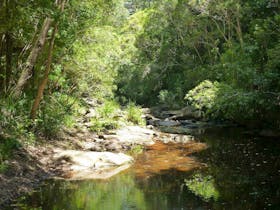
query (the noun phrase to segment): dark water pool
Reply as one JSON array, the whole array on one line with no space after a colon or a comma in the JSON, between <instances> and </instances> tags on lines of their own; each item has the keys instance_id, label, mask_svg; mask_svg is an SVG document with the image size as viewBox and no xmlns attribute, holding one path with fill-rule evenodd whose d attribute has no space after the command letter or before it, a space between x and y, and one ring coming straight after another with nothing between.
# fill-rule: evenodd
<instances>
[{"instance_id":1,"label":"dark water pool","mask_svg":"<svg viewBox=\"0 0 280 210\"><path fill-rule=\"evenodd\" d=\"M139 157L138 164L126 171L108 180L82 181L65 181L57 180L47 181L40 189L29 196L21 199L16 206L12 206L8 209L76 210L185 210L189 209L202 210L240 210L271 209L280 210L280 139L255 138L242 135L240 130L234 129L213 129L198 137L199 141L207 144L207 148L195 150L195 153L189 152L188 157L184 155L185 149L176 148L172 153L168 153L169 149L162 149L155 154L148 152ZM171 160L163 160L164 157L172 157L174 151L179 151L180 155ZM176 158L182 160L176 167ZM164 168L164 161L170 166ZM141 167L146 169L142 171Z\"/></svg>"}]
</instances>

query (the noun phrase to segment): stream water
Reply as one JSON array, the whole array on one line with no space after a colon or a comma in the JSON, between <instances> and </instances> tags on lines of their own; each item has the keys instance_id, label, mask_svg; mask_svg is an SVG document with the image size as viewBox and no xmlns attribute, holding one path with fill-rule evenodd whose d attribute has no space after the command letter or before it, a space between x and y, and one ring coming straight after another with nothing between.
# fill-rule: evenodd
<instances>
[{"instance_id":1,"label":"stream water","mask_svg":"<svg viewBox=\"0 0 280 210\"><path fill-rule=\"evenodd\" d=\"M201 143L188 147L181 145L171 145L167 146L159 143L137 157L136 164L131 168L108 180L69 181L57 180L48 180L40 189L20 200L16 206L11 207L11 209L74 210L186 210L190 209L201 210L244 210L267 209L280 210L280 139L253 138L243 135L241 130L237 129L210 129L196 139Z\"/></svg>"}]
</instances>

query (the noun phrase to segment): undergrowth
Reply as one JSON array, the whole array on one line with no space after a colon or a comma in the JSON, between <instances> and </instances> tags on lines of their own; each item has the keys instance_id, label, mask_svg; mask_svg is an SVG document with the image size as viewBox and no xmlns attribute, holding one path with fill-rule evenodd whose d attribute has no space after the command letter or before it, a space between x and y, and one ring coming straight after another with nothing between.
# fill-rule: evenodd
<instances>
[{"instance_id":1,"label":"undergrowth","mask_svg":"<svg viewBox=\"0 0 280 210\"><path fill-rule=\"evenodd\" d=\"M140 107L131 102L128 103L126 107L121 108L119 104L117 102L110 100L106 100L101 106L96 109L97 113L97 115L91 119L92 127L91 125L91 130L95 132L103 132L107 130L114 129L116 129L124 125L145 125L145 121L142 117L143 113Z\"/></svg>"}]
</instances>

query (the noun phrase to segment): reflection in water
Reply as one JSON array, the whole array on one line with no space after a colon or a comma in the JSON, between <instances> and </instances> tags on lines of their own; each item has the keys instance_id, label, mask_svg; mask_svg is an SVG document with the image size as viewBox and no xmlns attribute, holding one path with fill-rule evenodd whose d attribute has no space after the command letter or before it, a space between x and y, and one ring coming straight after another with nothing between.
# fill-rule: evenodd
<instances>
[{"instance_id":1,"label":"reflection in water","mask_svg":"<svg viewBox=\"0 0 280 210\"><path fill-rule=\"evenodd\" d=\"M207 201L211 199L213 199L216 201L217 201L219 197L219 193L215 186L214 180L212 176L209 175L205 176L201 175L203 174L195 174L192 179L186 180L185 179L186 184L191 191L195 193L194 194L201 197L205 200Z\"/></svg>"},{"instance_id":2,"label":"reflection in water","mask_svg":"<svg viewBox=\"0 0 280 210\"><path fill-rule=\"evenodd\" d=\"M156 148L151 148L139 158L136 166L106 181L97 180L93 181L49 181L37 192L22 201L20 209L69 210L142 210L169 210L194 209L205 210L212 209L217 210L224 209L228 210L267 209L280 210L280 143L274 140L246 138L237 130L222 130L209 131L199 139L207 144L208 148L193 150L195 158L186 156L190 148L170 146L166 148L162 145L156 145ZM184 164L189 165L184 170L180 170ZM168 156L166 164L164 164L164 157ZM202 163L206 163L207 167L201 167ZM182 163L181 159L187 162Z\"/></svg>"}]
</instances>

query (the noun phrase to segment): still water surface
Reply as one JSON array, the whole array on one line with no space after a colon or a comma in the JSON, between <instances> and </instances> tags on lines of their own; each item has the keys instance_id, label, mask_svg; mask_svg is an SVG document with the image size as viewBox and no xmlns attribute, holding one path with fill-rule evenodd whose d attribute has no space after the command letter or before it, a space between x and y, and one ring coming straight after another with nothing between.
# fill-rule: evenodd
<instances>
[{"instance_id":1,"label":"still water surface","mask_svg":"<svg viewBox=\"0 0 280 210\"><path fill-rule=\"evenodd\" d=\"M242 131L235 129L212 129L197 138L202 143L194 145L194 149L171 145L167 147L160 144L139 156L135 165L126 171L108 180L74 181L51 180L46 182L39 190L21 200L16 209L70 210L186 210L190 209L199 210L250 210L267 209L280 210L280 139L255 138L242 135Z\"/></svg>"}]
</instances>

